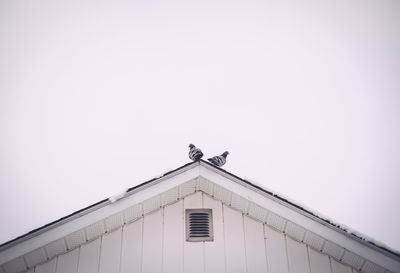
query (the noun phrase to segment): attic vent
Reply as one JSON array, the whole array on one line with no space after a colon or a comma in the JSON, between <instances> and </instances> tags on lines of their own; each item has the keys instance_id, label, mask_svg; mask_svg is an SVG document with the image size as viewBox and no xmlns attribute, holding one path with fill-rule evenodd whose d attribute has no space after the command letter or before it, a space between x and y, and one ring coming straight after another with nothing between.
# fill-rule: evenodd
<instances>
[{"instance_id":1,"label":"attic vent","mask_svg":"<svg viewBox=\"0 0 400 273\"><path fill-rule=\"evenodd\" d=\"M213 241L213 234L212 213L212 209L186 209L186 241L196 242L203 241Z\"/></svg>"}]
</instances>

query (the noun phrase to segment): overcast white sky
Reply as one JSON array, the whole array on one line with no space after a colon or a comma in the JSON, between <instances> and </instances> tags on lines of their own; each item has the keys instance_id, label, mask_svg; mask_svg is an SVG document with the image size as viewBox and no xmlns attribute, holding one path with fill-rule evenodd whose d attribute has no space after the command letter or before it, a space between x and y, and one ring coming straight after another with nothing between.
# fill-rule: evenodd
<instances>
[{"instance_id":1,"label":"overcast white sky","mask_svg":"<svg viewBox=\"0 0 400 273\"><path fill-rule=\"evenodd\" d=\"M0 0L0 244L45 224L188 162L188 144L193 143L202 148L207 157L230 150L225 169L245 178L249 178L310 208L400 251L400 142L400 1L390 1L344 1L178 0L56 1Z\"/></svg>"}]
</instances>

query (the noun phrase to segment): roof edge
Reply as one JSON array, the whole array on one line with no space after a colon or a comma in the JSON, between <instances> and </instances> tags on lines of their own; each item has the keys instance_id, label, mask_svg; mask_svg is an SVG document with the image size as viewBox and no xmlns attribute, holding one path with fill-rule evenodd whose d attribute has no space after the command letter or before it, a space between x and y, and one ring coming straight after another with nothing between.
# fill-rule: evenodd
<instances>
[{"instance_id":1,"label":"roof edge","mask_svg":"<svg viewBox=\"0 0 400 273\"><path fill-rule=\"evenodd\" d=\"M286 198L282 197L255 184L227 171L212 164L201 159L199 164L208 168L212 168L216 169L222 175L228 178L235 180L240 184L244 183L247 185L243 185L251 188L256 191L261 193L283 205L292 209L307 217L340 233L368 247L370 247L388 256L400 261L400 252L390 248L383 246L383 243L379 242L374 242L364 238L369 237L361 234L361 236L349 231L345 228L340 225L335 223L320 216L314 212L304 208L298 204L294 203Z\"/></svg>"},{"instance_id":2,"label":"roof edge","mask_svg":"<svg viewBox=\"0 0 400 273\"><path fill-rule=\"evenodd\" d=\"M388 256L400 261L400 253L371 241L368 240L352 232L348 231L339 225L332 222L303 207L288 200L276 194L235 175L204 160L200 160L198 161L190 162L173 170L169 171L158 177L153 178L128 189L125 196L121 198L125 198L141 190L159 183L166 179L191 169L197 166L203 166L209 169L215 170L219 174L237 182L238 183L276 201L281 204L298 212L307 217L340 233L368 247L370 247ZM37 228L0 245L0 252L8 249L18 244L30 239L56 227L85 215L93 211L106 206L112 202L107 198L65 216L59 219Z\"/></svg>"},{"instance_id":3,"label":"roof edge","mask_svg":"<svg viewBox=\"0 0 400 273\"><path fill-rule=\"evenodd\" d=\"M100 201L81 209L71 213L47 224L43 225L15 238L5 242L0 245L0 252L10 248L20 243L30 239L43 233L47 231L63 224L85 215L93 211L108 205L112 202L107 198ZM132 187L127 190L127 194L123 198L131 195L139 190L158 183L171 176L176 175L190 169L200 165L198 161L193 161L195 162L190 162L173 170L167 172L158 177L153 178L142 183Z\"/></svg>"}]
</instances>

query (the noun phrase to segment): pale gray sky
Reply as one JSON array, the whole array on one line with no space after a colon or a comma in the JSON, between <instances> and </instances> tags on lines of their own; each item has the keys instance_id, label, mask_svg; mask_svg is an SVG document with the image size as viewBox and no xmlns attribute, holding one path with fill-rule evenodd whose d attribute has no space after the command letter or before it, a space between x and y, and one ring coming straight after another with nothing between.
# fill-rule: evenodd
<instances>
[{"instance_id":1,"label":"pale gray sky","mask_svg":"<svg viewBox=\"0 0 400 273\"><path fill-rule=\"evenodd\" d=\"M0 0L0 244L47 223L188 162L188 143L194 143L210 156L229 150L228 162L224 168L241 177L249 178L310 208L400 251L400 202L398 198L400 188L400 1L314 1L208 0L204 1L182 0L54 1Z\"/></svg>"}]
</instances>

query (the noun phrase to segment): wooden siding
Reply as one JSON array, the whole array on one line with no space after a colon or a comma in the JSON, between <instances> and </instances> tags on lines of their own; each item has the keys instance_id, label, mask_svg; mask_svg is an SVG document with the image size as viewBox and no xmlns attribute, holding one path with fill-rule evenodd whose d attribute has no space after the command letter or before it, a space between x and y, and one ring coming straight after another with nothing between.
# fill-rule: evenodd
<instances>
[{"instance_id":1,"label":"wooden siding","mask_svg":"<svg viewBox=\"0 0 400 273\"><path fill-rule=\"evenodd\" d=\"M48 262L37 266L29 272L42 273L155 273L181 273L185 272L214 273L226 272L255 273L267 272L272 273L357 273L349 267L338 262L319 251L314 249L255 219L201 192L197 192L172 204L151 212L133 222L125 225L77 248L65 254L57 256ZM186 242L185 235L184 210L188 208L211 208L213 212L214 242Z\"/></svg>"}]
</instances>

